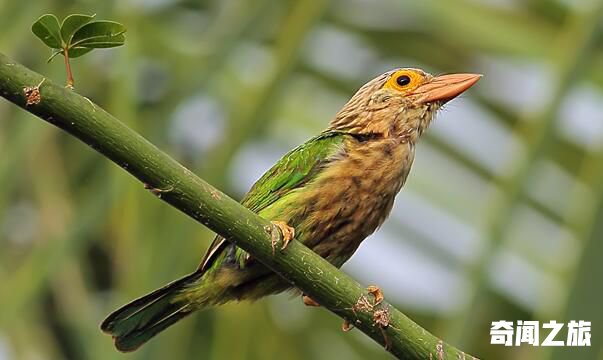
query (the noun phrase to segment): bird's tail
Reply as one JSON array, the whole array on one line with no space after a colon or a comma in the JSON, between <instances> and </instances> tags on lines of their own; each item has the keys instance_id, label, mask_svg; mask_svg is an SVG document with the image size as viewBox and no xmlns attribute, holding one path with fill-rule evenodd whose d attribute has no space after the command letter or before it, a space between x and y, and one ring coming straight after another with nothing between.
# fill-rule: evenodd
<instances>
[{"instance_id":1,"label":"bird's tail","mask_svg":"<svg viewBox=\"0 0 603 360\"><path fill-rule=\"evenodd\" d=\"M125 305L110 314L101 324L101 330L113 336L116 348L121 351L126 352L133 351L157 334L195 310L211 305L199 298L199 294L203 292L203 273L195 272L154 291ZM192 306L187 294L192 292L197 293L195 297L201 301Z\"/></svg>"}]
</instances>

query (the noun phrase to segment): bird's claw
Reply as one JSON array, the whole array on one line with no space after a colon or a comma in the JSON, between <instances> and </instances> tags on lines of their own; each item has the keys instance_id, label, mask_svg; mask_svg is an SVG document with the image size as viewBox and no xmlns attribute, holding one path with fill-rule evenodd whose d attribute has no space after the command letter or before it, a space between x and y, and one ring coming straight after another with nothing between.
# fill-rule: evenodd
<instances>
[{"instance_id":1,"label":"bird's claw","mask_svg":"<svg viewBox=\"0 0 603 360\"><path fill-rule=\"evenodd\" d=\"M286 223L282 221L271 221L271 223L280 229L282 235L283 245L281 246L281 250L284 250L295 236L295 228L291 227ZM278 242L278 236L272 236L272 240L271 242L273 253L275 253L276 246Z\"/></svg>"},{"instance_id":2,"label":"bird's claw","mask_svg":"<svg viewBox=\"0 0 603 360\"><path fill-rule=\"evenodd\" d=\"M320 304L310 297L306 295L302 295L302 300L304 304L304 305L309 306L316 307L320 307Z\"/></svg>"},{"instance_id":3,"label":"bird's claw","mask_svg":"<svg viewBox=\"0 0 603 360\"><path fill-rule=\"evenodd\" d=\"M374 285L371 285L367 287L367 292L371 294L374 298L375 300L373 306L375 306L379 304L384 300L384 296L381 290L378 286Z\"/></svg>"}]
</instances>

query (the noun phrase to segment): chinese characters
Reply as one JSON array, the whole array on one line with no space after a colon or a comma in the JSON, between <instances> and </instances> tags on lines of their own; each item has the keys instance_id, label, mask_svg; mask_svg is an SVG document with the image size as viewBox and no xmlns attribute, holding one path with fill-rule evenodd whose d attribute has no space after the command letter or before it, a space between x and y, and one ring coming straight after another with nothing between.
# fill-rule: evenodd
<instances>
[{"instance_id":1,"label":"chinese characters","mask_svg":"<svg viewBox=\"0 0 603 360\"><path fill-rule=\"evenodd\" d=\"M567 336L565 340L560 340L558 335L565 325L554 320L542 324L542 329L547 329L543 332L548 333L541 344L540 339L540 321L528 321L518 320L516 324L511 321L501 320L499 321L493 321L490 330L491 344L495 345L514 346L518 346L525 344L535 346L591 346L591 322L582 320L578 321L572 320L567 324Z\"/></svg>"}]
</instances>

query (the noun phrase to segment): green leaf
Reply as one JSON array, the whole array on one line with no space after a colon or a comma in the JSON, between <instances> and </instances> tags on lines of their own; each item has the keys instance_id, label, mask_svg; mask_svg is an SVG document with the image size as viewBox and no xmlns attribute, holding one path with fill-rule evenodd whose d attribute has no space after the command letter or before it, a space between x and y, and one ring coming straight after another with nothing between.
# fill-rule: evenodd
<instances>
[{"instance_id":1,"label":"green leaf","mask_svg":"<svg viewBox=\"0 0 603 360\"><path fill-rule=\"evenodd\" d=\"M53 49L53 52L51 56L47 59L47 63L49 63L58 55L63 53L64 52L60 49Z\"/></svg>"},{"instance_id":2,"label":"green leaf","mask_svg":"<svg viewBox=\"0 0 603 360\"><path fill-rule=\"evenodd\" d=\"M63 21L61 25L60 30L61 37L64 43L69 47L73 36L80 28L92 21L95 15L72 14L66 17Z\"/></svg>"},{"instance_id":3,"label":"green leaf","mask_svg":"<svg viewBox=\"0 0 603 360\"><path fill-rule=\"evenodd\" d=\"M125 36L123 35L126 31L125 26L119 23L111 21L94 21L83 26L74 34L71 42L71 46L78 47L101 48L109 48L123 45L125 41Z\"/></svg>"},{"instance_id":4,"label":"green leaf","mask_svg":"<svg viewBox=\"0 0 603 360\"><path fill-rule=\"evenodd\" d=\"M61 36L59 22L55 15L51 14L45 14L40 17L32 26L32 32L39 38L48 46L52 48L58 49L62 48Z\"/></svg>"},{"instance_id":5,"label":"green leaf","mask_svg":"<svg viewBox=\"0 0 603 360\"><path fill-rule=\"evenodd\" d=\"M69 59L70 58L76 58L81 56L93 50L93 48L89 47L81 47L77 46L68 50Z\"/></svg>"},{"instance_id":6,"label":"green leaf","mask_svg":"<svg viewBox=\"0 0 603 360\"><path fill-rule=\"evenodd\" d=\"M88 40L82 42L77 45L79 46L93 48L110 48L120 46L125 43L125 35L120 34L118 35L109 37L102 37L92 38Z\"/></svg>"}]
</instances>

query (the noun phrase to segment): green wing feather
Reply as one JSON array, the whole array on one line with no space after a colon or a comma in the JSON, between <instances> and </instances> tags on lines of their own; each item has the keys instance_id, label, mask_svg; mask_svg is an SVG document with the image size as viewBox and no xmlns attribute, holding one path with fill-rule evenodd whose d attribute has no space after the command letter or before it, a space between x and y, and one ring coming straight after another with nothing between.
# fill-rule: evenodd
<instances>
[{"instance_id":1,"label":"green wing feather","mask_svg":"<svg viewBox=\"0 0 603 360\"><path fill-rule=\"evenodd\" d=\"M271 206L278 200L290 192L303 186L314 178L320 171L321 167L340 151L343 142L349 135L345 133L334 131L326 131L292 150L284 156L255 183L240 203L244 206L257 213ZM206 270L221 251L228 243L221 236L217 236L207 252L199 268L200 272Z\"/></svg>"},{"instance_id":2,"label":"green wing feather","mask_svg":"<svg viewBox=\"0 0 603 360\"><path fill-rule=\"evenodd\" d=\"M326 132L313 138L294 149L284 156L254 184L250 190L241 202L245 206L256 213L261 211L271 205L277 200L292 190L299 188L314 178L323 164L338 151L346 135L339 132Z\"/></svg>"}]
</instances>

